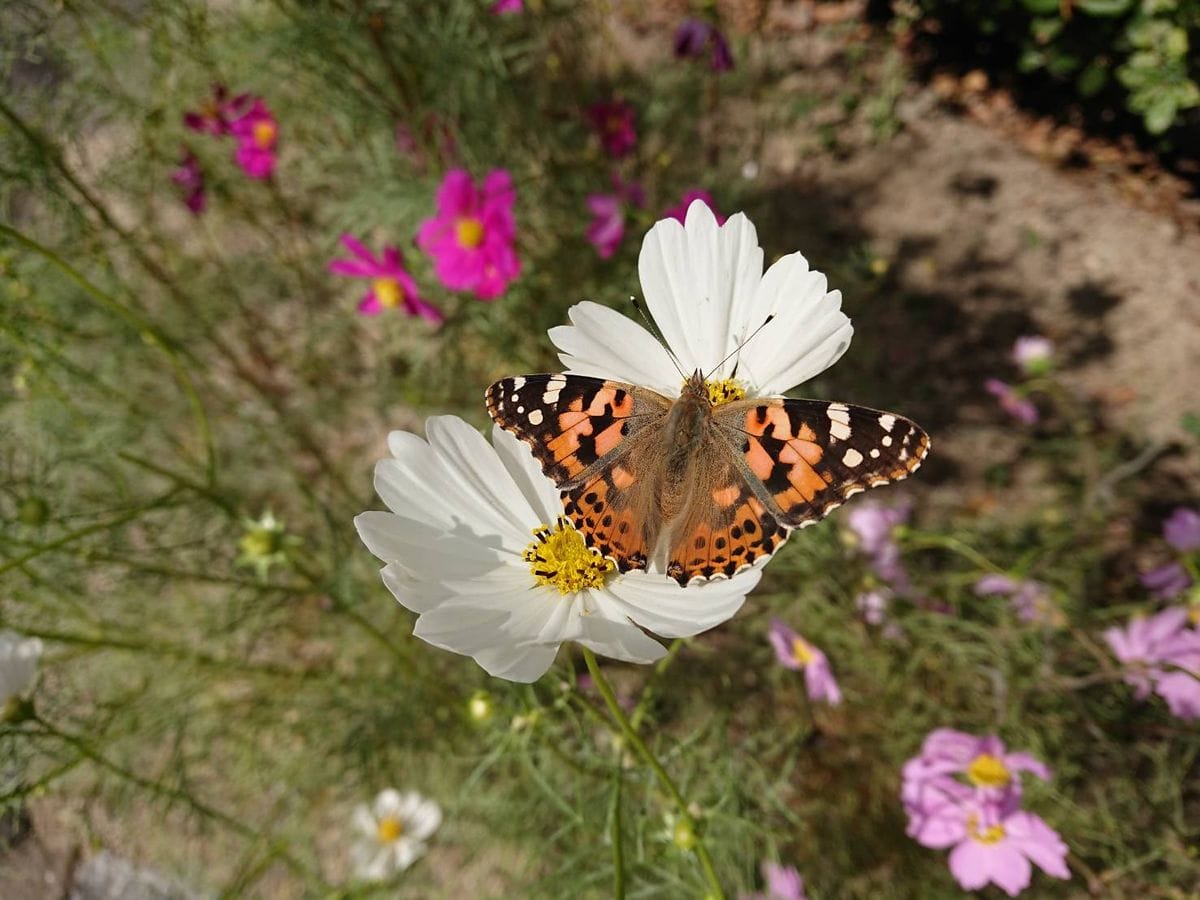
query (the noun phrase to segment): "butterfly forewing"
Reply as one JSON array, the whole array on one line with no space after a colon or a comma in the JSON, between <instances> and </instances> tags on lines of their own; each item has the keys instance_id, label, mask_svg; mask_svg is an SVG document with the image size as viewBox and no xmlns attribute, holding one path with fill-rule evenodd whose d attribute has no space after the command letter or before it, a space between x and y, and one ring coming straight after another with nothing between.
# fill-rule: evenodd
<instances>
[{"instance_id":1,"label":"butterfly forewing","mask_svg":"<svg viewBox=\"0 0 1200 900\"><path fill-rule=\"evenodd\" d=\"M761 483L786 528L812 524L860 491L903 479L918 468L930 448L928 435L916 424L900 415L843 403L800 399L771 398L736 402L718 410L716 422L739 450L748 477Z\"/></svg>"}]
</instances>

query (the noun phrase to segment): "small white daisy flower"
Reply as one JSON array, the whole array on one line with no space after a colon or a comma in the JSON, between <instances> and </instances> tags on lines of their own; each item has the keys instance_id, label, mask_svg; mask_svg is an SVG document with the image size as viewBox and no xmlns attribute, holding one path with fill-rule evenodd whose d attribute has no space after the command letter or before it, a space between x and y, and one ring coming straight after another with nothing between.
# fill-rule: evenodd
<instances>
[{"instance_id":1,"label":"small white daisy flower","mask_svg":"<svg viewBox=\"0 0 1200 900\"><path fill-rule=\"evenodd\" d=\"M353 822L359 839L352 849L352 857L357 877L369 881L383 881L410 867L427 849L425 842L441 824L442 814L437 803L411 791L402 795L394 789L384 789L371 805L362 804L354 811Z\"/></svg>"},{"instance_id":2,"label":"small white daisy flower","mask_svg":"<svg viewBox=\"0 0 1200 900\"><path fill-rule=\"evenodd\" d=\"M11 631L0 631L0 708L4 707L11 699L21 697L31 685L36 671L38 661L44 649L40 639L23 637Z\"/></svg>"},{"instance_id":3,"label":"small white daisy flower","mask_svg":"<svg viewBox=\"0 0 1200 900\"><path fill-rule=\"evenodd\" d=\"M385 562L382 579L403 606L419 614L413 634L440 648L470 656L491 675L519 682L533 682L549 669L563 641L575 641L600 654L629 662L650 663L665 655L663 646L643 633L639 625L664 637L688 637L715 626L734 615L759 579L759 570L747 570L736 577L683 588L663 575L637 571L618 576L611 562L586 547L581 535L564 519L558 490L541 472L526 444L496 426L492 445L461 418L433 417L427 423L428 441L399 430L388 435L393 458L379 461L375 474L375 489L392 512L367 511L354 519L359 534L370 551Z\"/></svg>"},{"instance_id":4,"label":"small white daisy flower","mask_svg":"<svg viewBox=\"0 0 1200 900\"><path fill-rule=\"evenodd\" d=\"M687 212L685 225L669 218L657 222L644 238L639 258L639 274L645 302L671 353L646 328L619 312L586 300L569 310L570 325L551 328L549 334L569 372L646 386L669 397L679 396L683 380L669 354L673 353L685 376L699 369L724 398L779 395L819 374L838 360L848 347L854 330L841 309L841 292L828 290L825 275L812 270L799 252L784 256L763 273L763 254L753 225L742 212L719 226L709 206L694 200ZM743 353L734 353L753 334Z\"/></svg>"}]
</instances>

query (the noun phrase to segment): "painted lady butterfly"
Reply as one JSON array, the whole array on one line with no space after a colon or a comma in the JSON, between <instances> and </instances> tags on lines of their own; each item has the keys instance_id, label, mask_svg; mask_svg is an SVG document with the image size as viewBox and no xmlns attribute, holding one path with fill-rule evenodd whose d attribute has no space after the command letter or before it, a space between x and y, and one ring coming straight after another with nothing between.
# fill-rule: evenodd
<instances>
[{"instance_id":1,"label":"painted lady butterfly","mask_svg":"<svg viewBox=\"0 0 1200 900\"><path fill-rule=\"evenodd\" d=\"M536 459L561 491L565 514L593 548L616 563L619 570L646 569L652 562L681 584L718 575L730 576L772 554L794 528L813 524L857 492L905 478L919 467L931 444L925 431L899 415L841 403L777 397L727 400L696 371L674 401L646 388L592 377L561 374L536 374L503 379L490 386L486 395L489 413L497 423L531 446Z\"/></svg>"}]
</instances>

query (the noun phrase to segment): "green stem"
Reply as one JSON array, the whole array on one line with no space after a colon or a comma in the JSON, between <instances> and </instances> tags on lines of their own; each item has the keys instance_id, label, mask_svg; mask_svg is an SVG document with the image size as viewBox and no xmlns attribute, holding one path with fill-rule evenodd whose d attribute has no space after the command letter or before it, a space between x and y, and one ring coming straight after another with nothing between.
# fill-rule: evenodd
<instances>
[{"instance_id":1,"label":"green stem","mask_svg":"<svg viewBox=\"0 0 1200 900\"><path fill-rule=\"evenodd\" d=\"M706 879L711 889L711 896L719 900L724 900L725 894L717 877L711 857L700 834L695 820L688 808L688 802L659 761L633 728L621 707L610 685L600 669L594 653L590 649L582 647L583 655L590 674L608 709L625 739L651 769L662 786L677 806L680 819L696 837L695 851Z\"/></svg>"}]
</instances>

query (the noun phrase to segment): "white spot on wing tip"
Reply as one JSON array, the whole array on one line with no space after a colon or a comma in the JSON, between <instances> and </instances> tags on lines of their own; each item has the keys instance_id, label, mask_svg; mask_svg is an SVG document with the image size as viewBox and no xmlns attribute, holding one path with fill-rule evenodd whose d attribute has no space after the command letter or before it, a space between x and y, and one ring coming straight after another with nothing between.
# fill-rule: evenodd
<instances>
[{"instance_id":1,"label":"white spot on wing tip","mask_svg":"<svg viewBox=\"0 0 1200 900\"><path fill-rule=\"evenodd\" d=\"M853 448L848 448L842 458L843 464L852 468L856 467L864 460L862 454L857 450Z\"/></svg>"},{"instance_id":2,"label":"white spot on wing tip","mask_svg":"<svg viewBox=\"0 0 1200 900\"><path fill-rule=\"evenodd\" d=\"M543 420L543 414L541 409L533 409L528 415L528 419L529 423L535 426L540 425Z\"/></svg>"},{"instance_id":3,"label":"white spot on wing tip","mask_svg":"<svg viewBox=\"0 0 1200 900\"><path fill-rule=\"evenodd\" d=\"M887 432L891 432L897 418L894 415L885 413L879 416L878 423L883 430Z\"/></svg>"}]
</instances>

